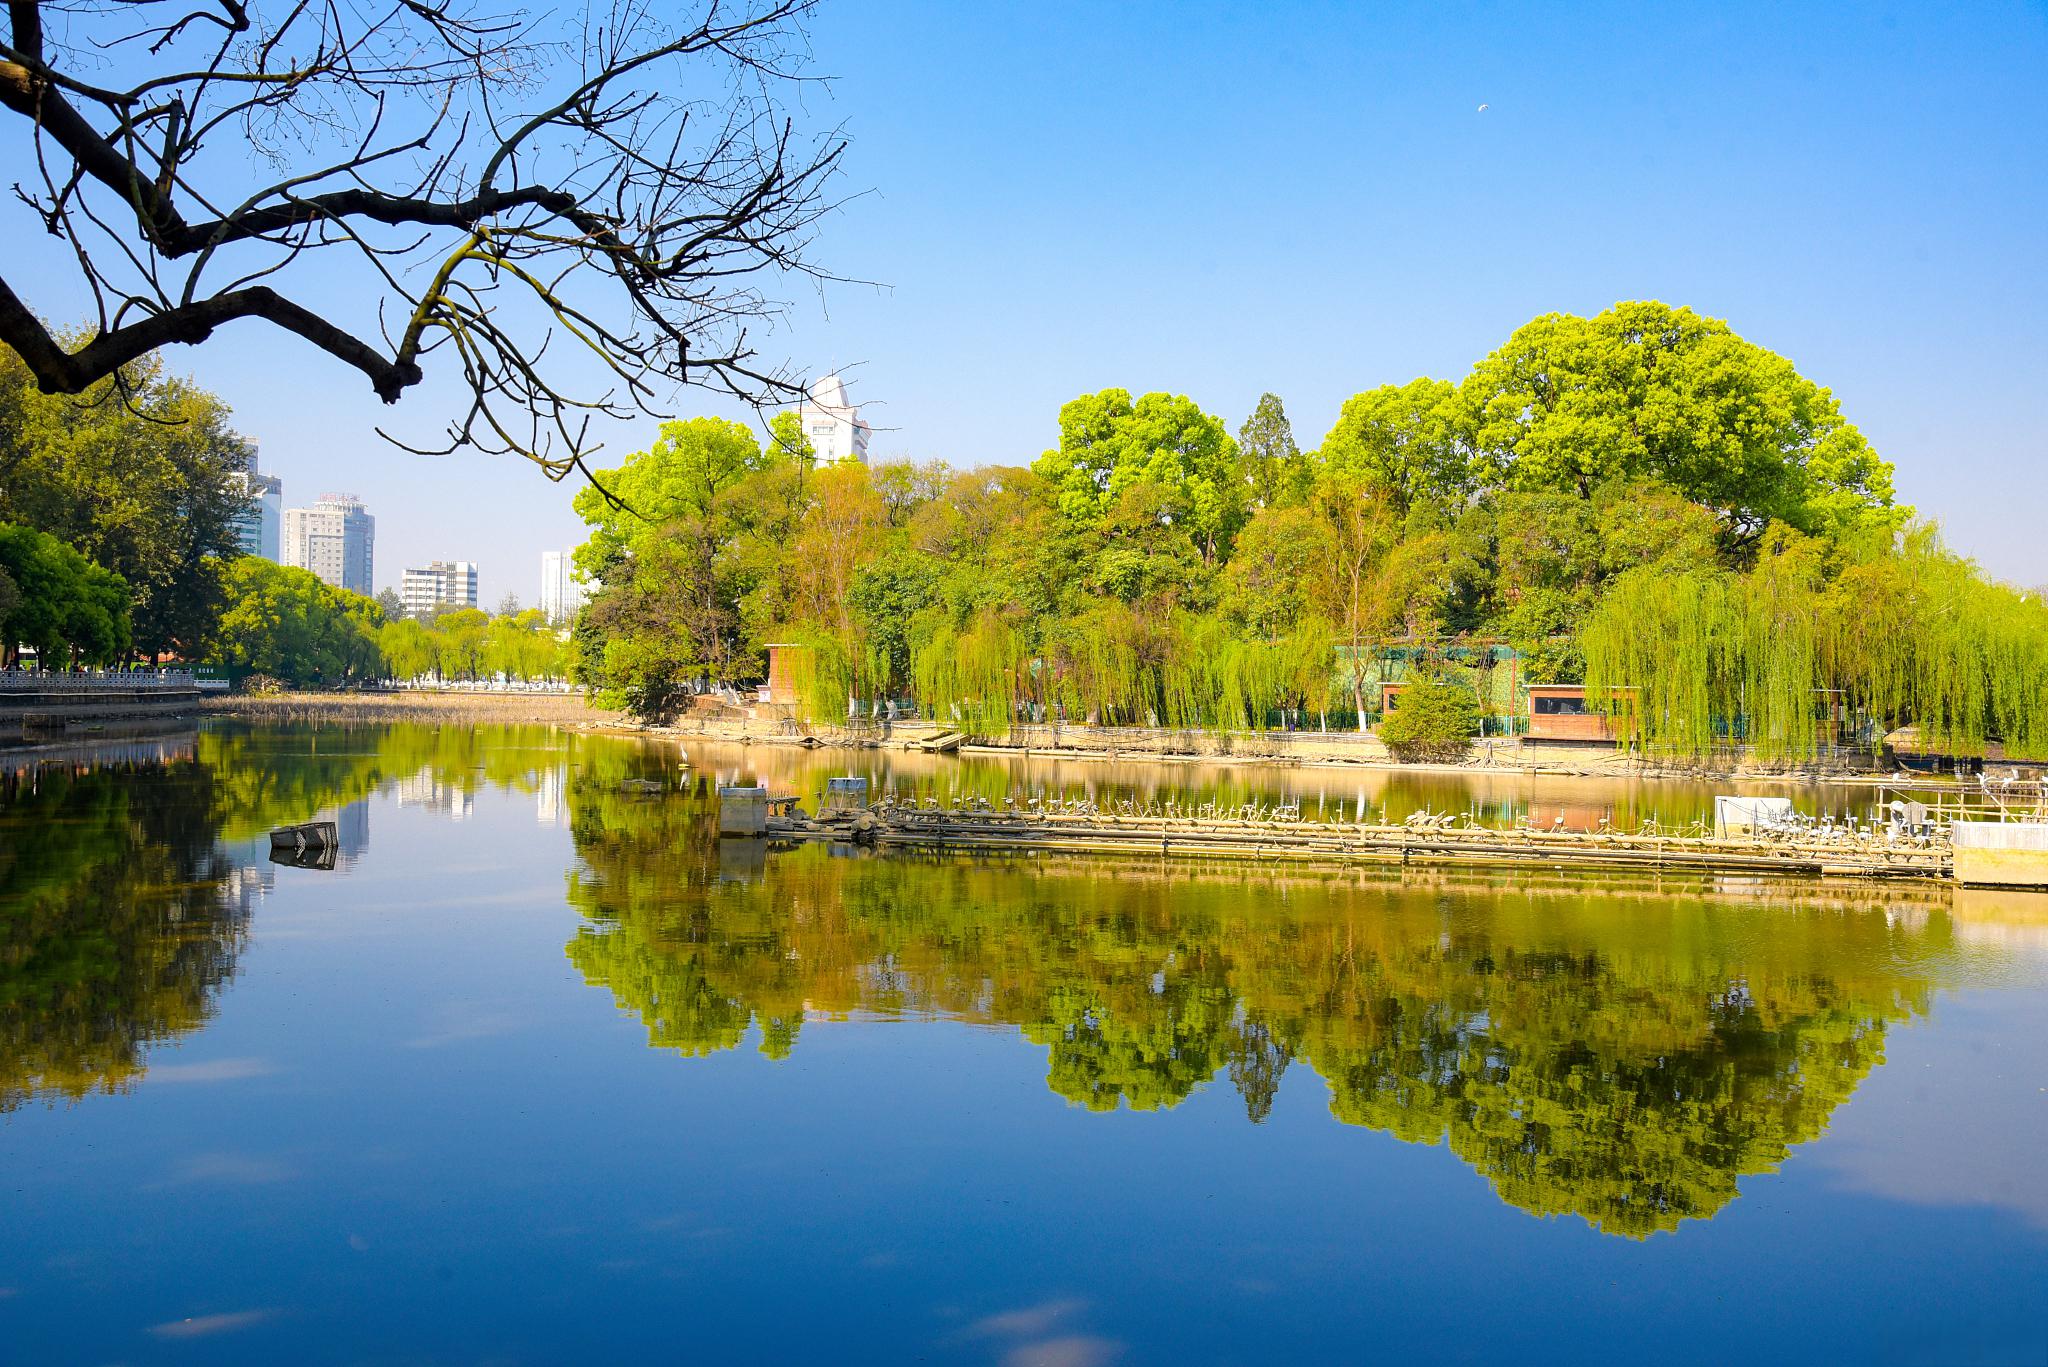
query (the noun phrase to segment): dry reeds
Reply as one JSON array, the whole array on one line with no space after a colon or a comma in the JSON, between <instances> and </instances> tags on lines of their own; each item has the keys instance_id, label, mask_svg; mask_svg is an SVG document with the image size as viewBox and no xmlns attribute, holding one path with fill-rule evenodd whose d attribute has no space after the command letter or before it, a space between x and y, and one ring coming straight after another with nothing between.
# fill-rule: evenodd
<instances>
[{"instance_id":1,"label":"dry reeds","mask_svg":"<svg viewBox=\"0 0 2048 1367\"><path fill-rule=\"evenodd\" d=\"M621 713L591 707L582 694L408 691L402 692L295 693L269 697L230 695L206 700L201 706L205 712L273 723L313 721L348 724L371 724L403 720L419 720L463 724L510 724L532 722L548 724L615 723L626 720Z\"/></svg>"}]
</instances>

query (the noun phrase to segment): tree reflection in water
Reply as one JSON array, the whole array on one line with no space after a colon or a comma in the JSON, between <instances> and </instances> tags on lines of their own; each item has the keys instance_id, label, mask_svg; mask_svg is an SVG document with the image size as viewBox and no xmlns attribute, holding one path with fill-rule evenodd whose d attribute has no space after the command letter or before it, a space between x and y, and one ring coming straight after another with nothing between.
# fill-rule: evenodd
<instances>
[{"instance_id":1,"label":"tree reflection in water","mask_svg":"<svg viewBox=\"0 0 2048 1367\"><path fill-rule=\"evenodd\" d=\"M0 777L0 1108L122 1089L142 1074L149 1046L202 1026L247 940L247 875L223 846L408 781L462 794L488 784L545 796L561 772L579 864L568 874L569 903L586 918L567 948L578 969L645 1022L652 1044L695 1055L738 1046L754 1031L772 1058L797 1048L806 1014L905 1013L1005 1025L1045 1048L1051 1089L1091 1110L1171 1108L1205 1085L1229 1085L1258 1123L1306 1069L1322 1079L1338 1120L1453 1150L1515 1205L1540 1214L1573 1213L1610 1232L1639 1236L1712 1214L1733 1198L1739 1176L1767 1171L1811 1137L1881 1059L1886 1030L1972 971L1937 900L1914 906L1898 890L1726 889L1535 878L1168 868L1082 862L847 857L819 845L762 858L757 847L718 841L708 782L679 798L639 797L619 781L664 773L662 751L535 728L215 729L200 734L189 757L158 764L56 766Z\"/></svg>"},{"instance_id":2,"label":"tree reflection in water","mask_svg":"<svg viewBox=\"0 0 2048 1367\"><path fill-rule=\"evenodd\" d=\"M306 820L394 784L421 779L440 791L469 793L486 784L532 793L570 764L596 781L660 770L653 753L631 744L565 735L552 727L249 727L216 724L182 741L105 747L54 763L21 756L0 772L0 1112L35 1098L53 1102L124 1090L144 1073L148 1046L187 1034L206 1023L248 940L249 903L267 870L266 850L231 858L224 844L259 839L273 825Z\"/></svg>"},{"instance_id":3,"label":"tree reflection in water","mask_svg":"<svg viewBox=\"0 0 2048 1367\"><path fill-rule=\"evenodd\" d=\"M246 940L246 913L229 894L231 867L219 851L207 770L191 761L52 770L0 778L0 1112L34 1097L56 1100L122 1090L141 1074L145 1047L203 1025Z\"/></svg>"},{"instance_id":4,"label":"tree reflection in water","mask_svg":"<svg viewBox=\"0 0 2048 1367\"><path fill-rule=\"evenodd\" d=\"M1813 1138L1882 1057L1886 1027L1926 1011L1934 988L1956 980L1963 965L1938 901L1902 908L1898 889L1734 888L1550 878L1168 869L1079 861L853 857L816 845L770 855L757 871L719 856L712 796L701 786L689 800L635 800L596 778L570 787L579 868L570 875L570 902L587 919L566 948L577 968L645 1022L651 1044L694 1056L737 1047L758 1024L763 1052L779 1059L795 1047L806 1014L919 1013L1012 1026L1047 1049L1051 1090L1090 1110L1170 1108L1222 1074L1258 1123L1295 1062L1322 1077L1338 1120L1449 1149L1486 1176L1502 1199L1538 1215L1576 1214L1603 1231L1639 1237L1712 1215L1735 1196L1738 1177L1773 1170L1794 1146Z\"/></svg>"}]
</instances>

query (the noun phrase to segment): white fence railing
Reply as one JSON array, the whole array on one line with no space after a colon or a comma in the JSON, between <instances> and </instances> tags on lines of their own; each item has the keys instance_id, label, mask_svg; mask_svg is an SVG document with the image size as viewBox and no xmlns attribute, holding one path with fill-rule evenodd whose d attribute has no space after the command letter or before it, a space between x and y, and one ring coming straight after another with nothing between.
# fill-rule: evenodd
<instances>
[{"instance_id":1,"label":"white fence railing","mask_svg":"<svg viewBox=\"0 0 2048 1367\"><path fill-rule=\"evenodd\" d=\"M108 670L53 671L0 669L0 692L48 692L118 690L189 689L201 686L189 670L163 669L126 671Z\"/></svg>"}]
</instances>

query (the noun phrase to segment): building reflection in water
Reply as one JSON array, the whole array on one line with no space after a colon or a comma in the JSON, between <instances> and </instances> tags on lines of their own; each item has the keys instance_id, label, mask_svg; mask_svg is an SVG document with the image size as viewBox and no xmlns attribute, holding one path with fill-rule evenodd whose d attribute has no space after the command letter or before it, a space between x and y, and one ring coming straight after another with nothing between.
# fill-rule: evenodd
<instances>
[{"instance_id":1,"label":"building reflection in water","mask_svg":"<svg viewBox=\"0 0 2048 1367\"><path fill-rule=\"evenodd\" d=\"M400 779L392 789L398 806L422 808L457 821L467 820L473 812L474 798L470 787L443 778L439 772L429 770Z\"/></svg>"},{"instance_id":2,"label":"building reflection in water","mask_svg":"<svg viewBox=\"0 0 2048 1367\"><path fill-rule=\"evenodd\" d=\"M329 813L327 818L335 821L338 849L341 858L351 864L361 859L368 851L370 840L369 800L365 797L343 804Z\"/></svg>"},{"instance_id":3,"label":"building reflection in water","mask_svg":"<svg viewBox=\"0 0 2048 1367\"><path fill-rule=\"evenodd\" d=\"M537 824L544 828L566 827L569 823L569 811L564 798L564 770L557 766L546 766L538 773L535 791Z\"/></svg>"}]
</instances>

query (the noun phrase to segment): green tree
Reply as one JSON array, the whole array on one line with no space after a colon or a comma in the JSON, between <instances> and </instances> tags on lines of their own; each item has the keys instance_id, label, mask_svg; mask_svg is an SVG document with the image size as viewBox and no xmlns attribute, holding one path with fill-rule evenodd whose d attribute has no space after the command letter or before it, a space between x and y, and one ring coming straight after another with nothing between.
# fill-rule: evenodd
<instances>
[{"instance_id":1,"label":"green tree","mask_svg":"<svg viewBox=\"0 0 2048 1367\"><path fill-rule=\"evenodd\" d=\"M720 493L763 465L762 446L746 426L716 417L663 422L656 443L616 469L599 471L591 484L576 493L574 509L592 529L589 540L577 553L577 568L587 574L599 575L615 559L670 522L683 518L708 519Z\"/></svg>"},{"instance_id":2,"label":"green tree","mask_svg":"<svg viewBox=\"0 0 2048 1367\"><path fill-rule=\"evenodd\" d=\"M192 655L207 635L222 604L221 565L239 552L234 525L248 498L235 479L248 460L248 446L229 426L226 405L190 382L171 375L155 356L147 356L76 397L41 394L14 353L0 347L0 517L53 535L121 577L132 595L132 647L151 658L170 650Z\"/></svg>"},{"instance_id":3,"label":"green tree","mask_svg":"<svg viewBox=\"0 0 2048 1367\"><path fill-rule=\"evenodd\" d=\"M388 618L378 632L378 645L392 677L404 680L418 679L438 672L440 664L440 649L426 625L413 618L402 615Z\"/></svg>"},{"instance_id":4,"label":"green tree","mask_svg":"<svg viewBox=\"0 0 2048 1367\"><path fill-rule=\"evenodd\" d=\"M1472 690L1442 679L1424 677L1413 682L1400 692L1397 703L1377 727L1380 738L1397 759L1452 762L1465 756L1478 725L1477 705Z\"/></svg>"},{"instance_id":5,"label":"green tree","mask_svg":"<svg viewBox=\"0 0 2048 1367\"><path fill-rule=\"evenodd\" d=\"M1291 631L1311 610L1312 587L1329 551L1328 525L1311 508L1300 506L1267 506L1255 513L1240 534L1222 582L1221 609L1227 617L1255 637L1270 638Z\"/></svg>"},{"instance_id":6,"label":"green tree","mask_svg":"<svg viewBox=\"0 0 2048 1367\"><path fill-rule=\"evenodd\" d=\"M807 470L817 462L816 450L805 434L800 410L787 409L774 414L769 423L769 438L763 445L768 455L789 461L802 470Z\"/></svg>"},{"instance_id":7,"label":"green tree","mask_svg":"<svg viewBox=\"0 0 2048 1367\"><path fill-rule=\"evenodd\" d=\"M246 556L230 562L224 573L227 607L220 617L212 646L221 661L296 684L341 683L381 676L386 668L377 638L385 623L375 600L328 585L308 571Z\"/></svg>"},{"instance_id":8,"label":"green tree","mask_svg":"<svg viewBox=\"0 0 2048 1367\"><path fill-rule=\"evenodd\" d=\"M1730 545L1750 546L1774 518L1802 531L1840 538L1866 526L1897 528L1911 511L1893 506L1892 470L1845 419L1831 393L1799 375L1788 360L1738 337L1723 322L1651 301L1622 303L1590 319L1554 313L1528 323L1478 365L1457 390L1458 421L1471 431L1479 466L1489 480L1519 490L1569 490L1586 497L1611 478L1657 479L1687 498L1717 511Z\"/></svg>"},{"instance_id":9,"label":"green tree","mask_svg":"<svg viewBox=\"0 0 2048 1367\"><path fill-rule=\"evenodd\" d=\"M538 609L494 616L487 626L484 647L484 668L490 675L523 681L553 679L559 674L559 644L553 630Z\"/></svg>"},{"instance_id":10,"label":"green tree","mask_svg":"<svg viewBox=\"0 0 2048 1367\"><path fill-rule=\"evenodd\" d=\"M1043 455L1033 468L1052 486L1054 502L1063 515L1079 524L1099 526L1110 519L1127 492L1140 483L1155 487L1157 513L1185 536L1206 562L1223 554L1245 514L1246 492L1238 477L1236 445L1221 422L1185 397L1151 392L1133 402L1127 390L1110 389L1075 399L1061 408L1059 446Z\"/></svg>"},{"instance_id":11,"label":"green tree","mask_svg":"<svg viewBox=\"0 0 2048 1367\"><path fill-rule=\"evenodd\" d=\"M877 659L882 684L891 694L908 690L912 677L911 644L914 622L935 603L938 568L903 545L884 552L856 572L849 596L857 617L859 633Z\"/></svg>"},{"instance_id":12,"label":"green tree","mask_svg":"<svg viewBox=\"0 0 2048 1367\"><path fill-rule=\"evenodd\" d=\"M130 649L130 595L125 582L60 540L26 527L0 522L0 572L11 589L11 605L0 621L0 664L14 665L21 645L33 648L43 669L71 664L108 665Z\"/></svg>"},{"instance_id":13,"label":"green tree","mask_svg":"<svg viewBox=\"0 0 2048 1367\"><path fill-rule=\"evenodd\" d=\"M1337 422L1313 457L1316 469L1335 484L1363 486L1384 492L1403 516L1418 501L1460 501L1473 487L1475 474L1457 402L1458 390L1448 382L1420 378L1402 386L1385 386L1356 395L1344 403Z\"/></svg>"},{"instance_id":14,"label":"green tree","mask_svg":"<svg viewBox=\"0 0 2048 1367\"><path fill-rule=\"evenodd\" d=\"M642 542L635 554L616 561L613 574L579 614L572 632L576 677L590 687L599 706L627 709L642 717L664 721L683 700L692 681L716 669L700 646L706 623L699 614L705 595L707 559L697 538L683 524L673 524L662 533Z\"/></svg>"},{"instance_id":15,"label":"green tree","mask_svg":"<svg viewBox=\"0 0 2048 1367\"><path fill-rule=\"evenodd\" d=\"M2048 753L2048 650L2030 634L2035 607L1900 528L1888 472L1825 394L1778 359L1689 312L1639 302L1590 319L1538 318L1456 385L1428 378L1353 395L1317 452L1297 452L1278 398L1265 395L1236 440L1188 398L1105 389L1062 406L1057 446L1029 468L950 472L943 464L813 467L792 414L774 417L768 451L731 423L683 422L600 481L626 494L629 511L588 490L579 503L593 531L577 558L594 595L572 638L573 676L611 703L667 711L705 682L758 680L768 642L801 644L809 713L821 721L905 690L930 715L1000 732L1025 716L1193 728L1265 727L1279 713L1314 712L1325 725L1333 693L1349 688L1360 727L1371 714L1369 690L1421 655L1468 656L1490 672L1502 641L1520 654L1520 677L1587 682L1621 709L1638 682L1661 698L1654 749L1686 752L1724 736L1750 739L1777 758L1800 759L1824 734L1800 698L1834 698L1829 725L1911 725L1970 752ZM520 637L507 625L491 659L511 660ZM1652 743L1619 714L1623 737Z\"/></svg>"},{"instance_id":16,"label":"green tree","mask_svg":"<svg viewBox=\"0 0 2048 1367\"><path fill-rule=\"evenodd\" d=\"M1265 392L1238 432L1237 443L1244 481L1254 508L1301 502L1307 494L1312 472L1298 447L1279 397Z\"/></svg>"},{"instance_id":17,"label":"green tree","mask_svg":"<svg viewBox=\"0 0 2048 1367\"><path fill-rule=\"evenodd\" d=\"M439 650L441 672L446 676L473 681L486 676L487 641L490 619L478 608L458 607L439 611L431 624L433 637Z\"/></svg>"},{"instance_id":18,"label":"green tree","mask_svg":"<svg viewBox=\"0 0 2048 1367\"><path fill-rule=\"evenodd\" d=\"M1596 521L1600 568L1604 575L1613 575L1641 565L1699 566L1717 562L1720 524L1713 511L1654 481L1613 480L1597 488L1592 500Z\"/></svg>"}]
</instances>

